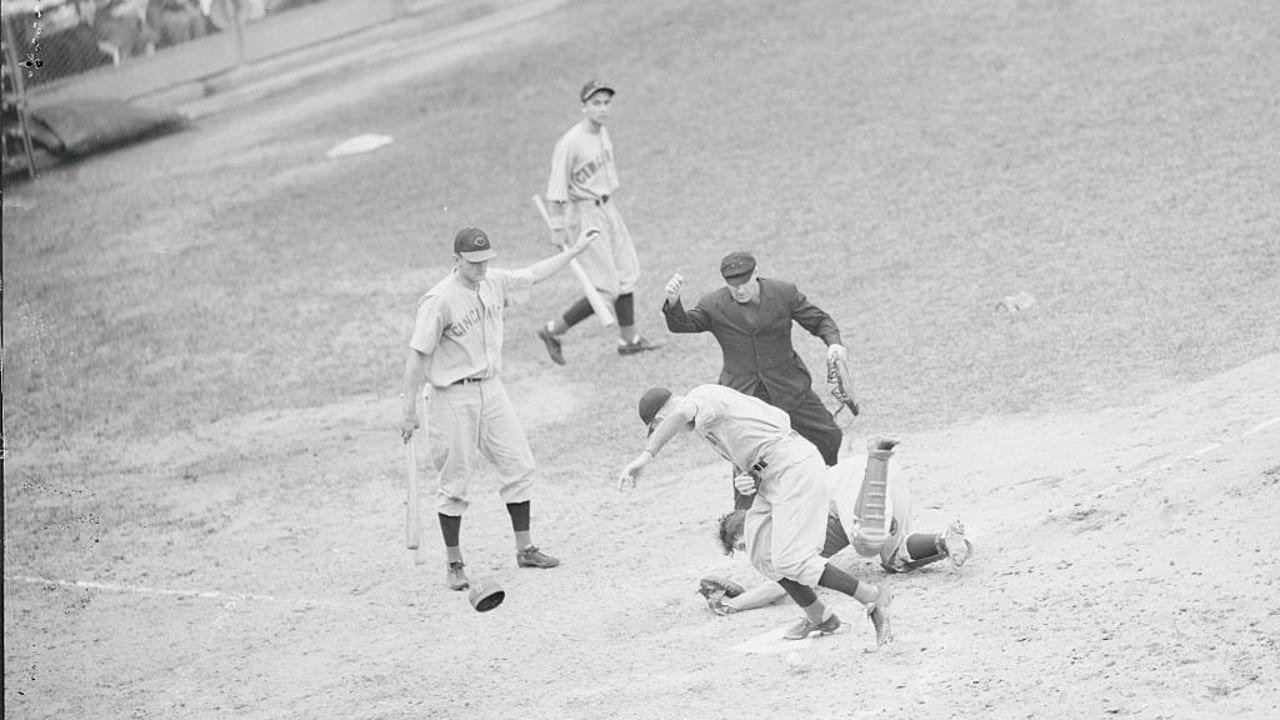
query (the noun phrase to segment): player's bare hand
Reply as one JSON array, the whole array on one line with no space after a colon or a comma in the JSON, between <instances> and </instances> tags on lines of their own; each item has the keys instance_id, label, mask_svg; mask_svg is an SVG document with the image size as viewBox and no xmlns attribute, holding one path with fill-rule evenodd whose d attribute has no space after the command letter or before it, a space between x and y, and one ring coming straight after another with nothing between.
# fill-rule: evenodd
<instances>
[{"instance_id":1,"label":"player's bare hand","mask_svg":"<svg viewBox=\"0 0 1280 720\"><path fill-rule=\"evenodd\" d=\"M828 360L836 360L847 361L847 350L842 344L833 344L828 346L827 353Z\"/></svg>"},{"instance_id":2,"label":"player's bare hand","mask_svg":"<svg viewBox=\"0 0 1280 720\"><path fill-rule=\"evenodd\" d=\"M408 443L419 426L416 410L414 411L407 411L403 414L400 426L400 430L403 442Z\"/></svg>"},{"instance_id":3,"label":"player's bare hand","mask_svg":"<svg viewBox=\"0 0 1280 720\"><path fill-rule=\"evenodd\" d=\"M596 228L588 228L585 232L581 233L577 240L569 250L576 255L582 252L601 235L600 230Z\"/></svg>"},{"instance_id":4,"label":"player's bare hand","mask_svg":"<svg viewBox=\"0 0 1280 720\"><path fill-rule=\"evenodd\" d=\"M618 490L634 489L641 474L648 461L648 453L643 453L628 464L622 471L618 478Z\"/></svg>"},{"instance_id":5,"label":"player's bare hand","mask_svg":"<svg viewBox=\"0 0 1280 720\"><path fill-rule=\"evenodd\" d=\"M745 496L749 496L753 495L757 492L758 478L750 473L743 473L738 475L734 479L734 483L735 487L739 493Z\"/></svg>"},{"instance_id":6,"label":"player's bare hand","mask_svg":"<svg viewBox=\"0 0 1280 720\"><path fill-rule=\"evenodd\" d=\"M668 303L673 304L680 299L680 295L683 284L683 276L676 272L668 281L664 290Z\"/></svg>"}]
</instances>

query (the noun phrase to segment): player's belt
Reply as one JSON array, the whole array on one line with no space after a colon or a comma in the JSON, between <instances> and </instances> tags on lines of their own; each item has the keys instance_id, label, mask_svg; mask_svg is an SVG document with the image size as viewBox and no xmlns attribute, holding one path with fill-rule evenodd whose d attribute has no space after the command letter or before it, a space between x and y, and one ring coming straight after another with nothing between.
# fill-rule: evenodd
<instances>
[{"instance_id":1,"label":"player's belt","mask_svg":"<svg viewBox=\"0 0 1280 720\"><path fill-rule=\"evenodd\" d=\"M749 472L757 475L770 465L764 458L762 458L749 468ZM790 439L795 437L799 437L798 433L793 430L780 438L779 441ZM771 453L777 443L772 443L766 447L762 454Z\"/></svg>"},{"instance_id":2,"label":"player's belt","mask_svg":"<svg viewBox=\"0 0 1280 720\"><path fill-rule=\"evenodd\" d=\"M575 200L575 202L590 202L597 206L601 206L609 202L610 196L606 194L596 198L586 198Z\"/></svg>"},{"instance_id":3,"label":"player's belt","mask_svg":"<svg viewBox=\"0 0 1280 720\"><path fill-rule=\"evenodd\" d=\"M459 385L477 383L481 382L485 378L473 377L466 377L453 382L452 385Z\"/></svg>"}]
</instances>

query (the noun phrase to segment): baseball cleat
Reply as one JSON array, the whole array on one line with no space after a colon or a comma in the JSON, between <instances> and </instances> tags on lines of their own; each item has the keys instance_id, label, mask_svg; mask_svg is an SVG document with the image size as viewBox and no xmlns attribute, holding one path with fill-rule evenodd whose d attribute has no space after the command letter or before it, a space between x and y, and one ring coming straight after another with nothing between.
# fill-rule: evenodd
<instances>
[{"instance_id":1,"label":"baseball cleat","mask_svg":"<svg viewBox=\"0 0 1280 720\"><path fill-rule=\"evenodd\" d=\"M530 545L518 551L517 558L518 567L549 568L554 568L560 564L560 560L541 551L535 545Z\"/></svg>"},{"instance_id":2,"label":"baseball cleat","mask_svg":"<svg viewBox=\"0 0 1280 720\"><path fill-rule=\"evenodd\" d=\"M960 521L956 519L947 529L939 540L951 563L957 569L964 565L974 551L973 545L964 535L964 527Z\"/></svg>"},{"instance_id":3,"label":"baseball cleat","mask_svg":"<svg viewBox=\"0 0 1280 720\"><path fill-rule=\"evenodd\" d=\"M787 630L783 637L788 640L803 640L816 631L822 635L834 633L840 626L842 621L833 613L819 623L814 623L806 617Z\"/></svg>"},{"instance_id":4,"label":"baseball cleat","mask_svg":"<svg viewBox=\"0 0 1280 720\"><path fill-rule=\"evenodd\" d=\"M652 343L643 337L639 337L636 341L619 345L617 350L619 354L625 356L658 349L662 345Z\"/></svg>"},{"instance_id":5,"label":"baseball cleat","mask_svg":"<svg viewBox=\"0 0 1280 720\"><path fill-rule=\"evenodd\" d=\"M892 593L888 585L880 585L875 602L868 607L868 614L875 630L877 646L882 646L893 640L890 627L889 608L892 598Z\"/></svg>"},{"instance_id":6,"label":"baseball cleat","mask_svg":"<svg viewBox=\"0 0 1280 720\"><path fill-rule=\"evenodd\" d=\"M561 365L567 364L563 354L561 341L544 326L537 331L537 335L544 343L551 359L555 363Z\"/></svg>"},{"instance_id":7,"label":"baseball cleat","mask_svg":"<svg viewBox=\"0 0 1280 720\"><path fill-rule=\"evenodd\" d=\"M901 442L897 437L887 435L881 436L873 436L867 440L867 446L869 451L881 450L886 451L892 450Z\"/></svg>"},{"instance_id":8,"label":"baseball cleat","mask_svg":"<svg viewBox=\"0 0 1280 720\"><path fill-rule=\"evenodd\" d=\"M459 561L449 562L447 568L447 583L451 590L460 591L466 589L471 585L464 571L464 563Z\"/></svg>"}]
</instances>

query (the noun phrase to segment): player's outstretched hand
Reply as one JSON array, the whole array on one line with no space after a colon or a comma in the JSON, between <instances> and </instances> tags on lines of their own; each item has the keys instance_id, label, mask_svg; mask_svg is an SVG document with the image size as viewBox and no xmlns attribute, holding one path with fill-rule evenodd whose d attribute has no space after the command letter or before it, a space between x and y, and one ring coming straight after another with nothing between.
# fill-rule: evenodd
<instances>
[{"instance_id":1,"label":"player's outstretched hand","mask_svg":"<svg viewBox=\"0 0 1280 720\"><path fill-rule=\"evenodd\" d=\"M679 273L675 273L666 284L664 291L669 304L673 304L679 300L684 278Z\"/></svg>"},{"instance_id":2,"label":"player's outstretched hand","mask_svg":"<svg viewBox=\"0 0 1280 720\"><path fill-rule=\"evenodd\" d=\"M647 450L633 460L623 469L618 478L618 490L634 489L640 476L650 457Z\"/></svg>"},{"instance_id":3,"label":"player's outstretched hand","mask_svg":"<svg viewBox=\"0 0 1280 720\"><path fill-rule=\"evenodd\" d=\"M750 473L744 473L737 475L734 479L734 483L735 487L739 493L745 496L749 496L754 495L757 491L758 481L756 477Z\"/></svg>"},{"instance_id":4,"label":"player's outstretched hand","mask_svg":"<svg viewBox=\"0 0 1280 720\"><path fill-rule=\"evenodd\" d=\"M408 411L403 414L400 426L400 430L403 442L408 444L419 424L416 411Z\"/></svg>"}]
</instances>

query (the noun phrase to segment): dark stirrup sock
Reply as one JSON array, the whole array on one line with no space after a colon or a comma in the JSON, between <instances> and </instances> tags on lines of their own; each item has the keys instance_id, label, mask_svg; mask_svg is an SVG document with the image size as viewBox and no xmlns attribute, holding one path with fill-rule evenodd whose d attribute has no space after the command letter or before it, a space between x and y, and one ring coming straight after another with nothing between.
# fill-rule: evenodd
<instances>
[{"instance_id":1,"label":"dark stirrup sock","mask_svg":"<svg viewBox=\"0 0 1280 720\"><path fill-rule=\"evenodd\" d=\"M859 586L859 581L851 575L828 563L825 567L817 585L830 589L835 590L849 596L854 596Z\"/></svg>"},{"instance_id":2,"label":"dark stirrup sock","mask_svg":"<svg viewBox=\"0 0 1280 720\"><path fill-rule=\"evenodd\" d=\"M778 582L797 605L803 608L807 608L817 601L817 596L815 591L811 588L789 579L784 578L778 581Z\"/></svg>"},{"instance_id":3,"label":"dark stirrup sock","mask_svg":"<svg viewBox=\"0 0 1280 720\"><path fill-rule=\"evenodd\" d=\"M452 516L438 513L439 523L443 538L446 547L459 547L460 529L462 520L462 516Z\"/></svg>"},{"instance_id":4,"label":"dark stirrup sock","mask_svg":"<svg viewBox=\"0 0 1280 720\"><path fill-rule=\"evenodd\" d=\"M529 530L530 526L530 515L531 501L525 501L520 503L507 503L506 507L510 515L512 527L515 532L525 532Z\"/></svg>"},{"instance_id":5,"label":"dark stirrup sock","mask_svg":"<svg viewBox=\"0 0 1280 720\"><path fill-rule=\"evenodd\" d=\"M595 312L589 301L584 297L579 299L563 314L562 319L567 329L570 328L590 317Z\"/></svg>"},{"instance_id":6,"label":"dark stirrup sock","mask_svg":"<svg viewBox=\"0 0 1280 720\"><path fill-rule=\"evenodd\" d=\"M634 325L634 296L631 292L617 296L614 306L615 312L619 326L624 327L629 327Z\"/></svg>"}]
</instances>

